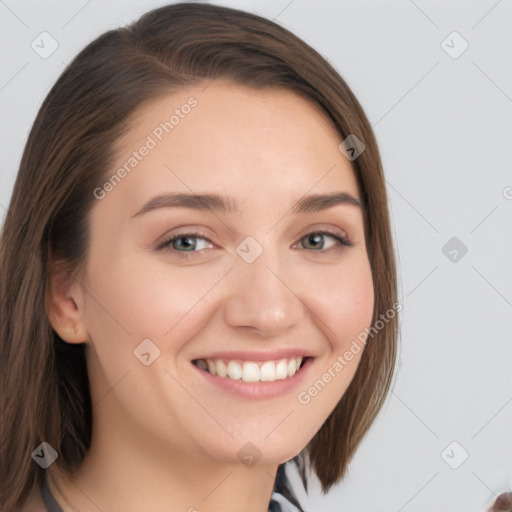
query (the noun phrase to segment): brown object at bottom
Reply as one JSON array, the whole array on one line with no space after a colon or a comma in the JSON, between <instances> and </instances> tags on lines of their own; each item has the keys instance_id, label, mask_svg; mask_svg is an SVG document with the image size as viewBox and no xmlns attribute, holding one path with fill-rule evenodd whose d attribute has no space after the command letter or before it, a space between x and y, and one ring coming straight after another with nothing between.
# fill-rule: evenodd
<instances>
[{"instance_id":1,"label":"brown object at bottom","mask_svg":"<svg viewBox=\"0 0 512 512\"><path fill-rule=\"evenodd\" d=\"M512 512L512 492L505 492L500 494L496 500L490 512Z\"/></svg>"}]
</instances>

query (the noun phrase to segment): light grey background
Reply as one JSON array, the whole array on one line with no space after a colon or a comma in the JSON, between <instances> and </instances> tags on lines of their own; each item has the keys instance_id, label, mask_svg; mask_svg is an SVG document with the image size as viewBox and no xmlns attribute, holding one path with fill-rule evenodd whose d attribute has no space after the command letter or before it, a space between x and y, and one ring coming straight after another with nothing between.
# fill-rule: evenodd
<instances>
[{"instance_id":1,"label":"light grey background","mask_svg":"<svg viewBox=\"0 0 512 512\"><path fill-rule=\"evenodd\" d=\"M382 1L228 0L216 3L257 12L282 24L321 52L342 74L361 102L375 130L385 166L401 276L402 328L399 370L389 400L351 463L349 475L324 498L315 484L307 498L298 486L297 490L307 511L390 512L484 512L500 492L512 488L512 139L512 0L453 1L391 0ZM24 143L39 106L67 63L91 40L108 29L130 22L147 10L168 3L155 1L26 1L0 0L0 131L1 170L0 179L0 215L4 218ZM53 54L44 60L30 46L46 30L60 45ZM459 245L442 249L452 237L457 237ZM455 467L466 451L470 456L459 468ZM469 250L462 256L460 242Z\"/></svg>"}]
</instances>

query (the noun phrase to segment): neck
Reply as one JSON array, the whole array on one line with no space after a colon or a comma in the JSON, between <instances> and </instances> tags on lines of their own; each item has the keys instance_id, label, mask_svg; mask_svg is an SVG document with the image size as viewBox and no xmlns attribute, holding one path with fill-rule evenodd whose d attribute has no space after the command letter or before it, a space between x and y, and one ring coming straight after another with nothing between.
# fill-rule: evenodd
<instances>
[{"instance_id":1,"label":"neck","mask_svg":"<svg viewBox=\"0 0 512 512\"><path fill-rule=\"evenodd\" d=\"M65 476L55 465L49 468L48 487L65 512L99 510L106 512L138 512L145 510L172 512L217 512L224 509L233 512L267 512L278 465L274 464L247 467L241 463L221 462L196 454L173 452L172 457L160 448L159 454L153 445L128 442L120 436L105 439L100 430L96 430L96 435L80 469L70 477Z\"/></svg>"}]
</instances>

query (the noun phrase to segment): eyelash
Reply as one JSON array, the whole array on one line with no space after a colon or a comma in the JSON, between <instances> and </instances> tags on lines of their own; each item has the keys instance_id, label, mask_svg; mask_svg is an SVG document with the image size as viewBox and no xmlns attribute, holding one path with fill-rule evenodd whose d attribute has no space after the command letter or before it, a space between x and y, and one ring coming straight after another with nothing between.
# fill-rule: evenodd
<instances>
[{"instance_id":1,"label":"eyelash","mask_svg":"<svg viewBox=\"0 0 512 512\"><path fill-rule=\"evenodd\" d=\"M312 231L304 235L298 242L312 235L326 235L334 239L338 242L338 247L333 247L326 250L308 250L311 252L316 252L325 254L330 253L336 250L340 250L344 246L349 247L353 245L348 239L338 234L325 230L323 231ZM172 235L170 238L166 238L157 245L156 249L160 251L165 250L173 244L176 239L183 238L199 238L205 240L211 244L214 244L208 238L197 232L190 233L183 233ZM179 258L190 259L199 256L201 251L179 251L171 248L177 254Z\"/></svg>"}]
</instances>

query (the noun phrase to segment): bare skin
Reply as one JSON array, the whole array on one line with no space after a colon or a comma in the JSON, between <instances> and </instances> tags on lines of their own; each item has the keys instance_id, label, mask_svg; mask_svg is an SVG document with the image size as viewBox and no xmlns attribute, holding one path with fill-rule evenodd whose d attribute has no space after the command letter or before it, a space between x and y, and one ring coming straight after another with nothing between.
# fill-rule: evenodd
<instances>
[{"instance_id":1,"label":"bare skin","mask_svg":"<svg viewBox=\"0 0 512 512\"><path fill-rule=\"evenodd\" d=\"M303 195L342 193L359 200L357 183L351 164L338 149L341 139L319 109L292 92L279 89L256 90L221 81L194 87L149 102L134 115L130 131L120 139L112 174L145 143L156 127L193 95L199 103L119 183L94 205L90 219L91 237L87 263L77 280L67 281L55 274L49 304L49 319L60 337L70 343L85 343L94 417L92 445L80 470L68 480L54 465L50 466L50 488L65 511L113 511L267 512L278 465L299 453L319 429L350 384L364 350L359 351L333 378L332 365L371 322L374 296L361 207L346 201L321 210L295 213L290 209ZM242 354L241 360L273 360L288 354L307 357L309 362L294 377L296 384L276 390L273 396L260 396L258 383L248 384L240 394L217 384L228 377L211 376L191 362L223 352ZM185 207L163 207L136 215L152 197L171 192L220 194L238 202L239 212L201 211ZM331 367L330 382L306 404L298 402L298 393L307 389ZM150 365L143 365L133 352L147 338L161 351ZM252 237L258 245L244 246L248 252L261 247L262 253L249 264L236 249L246 237ZM200 237L178 240L163 249L155 249L164 237L200 232ZM258 461L249 467L238 454L243 446L251 452ZM332 234L346 238L351 246L340 243ZM248 388L257 389L253 397L246 396ZM323 232L314 239L308 234Z\"/></svg>"},{"instance_id":2,"label":"bare skin","mask_svg":"<svg viewBox=\"0 0 512 512\"><path fill-rule=\"evenodd\" d=\"M501 494L496 499L490 512L512 512L512 492L505 492Z\"/></svg>"}]
</instances>

